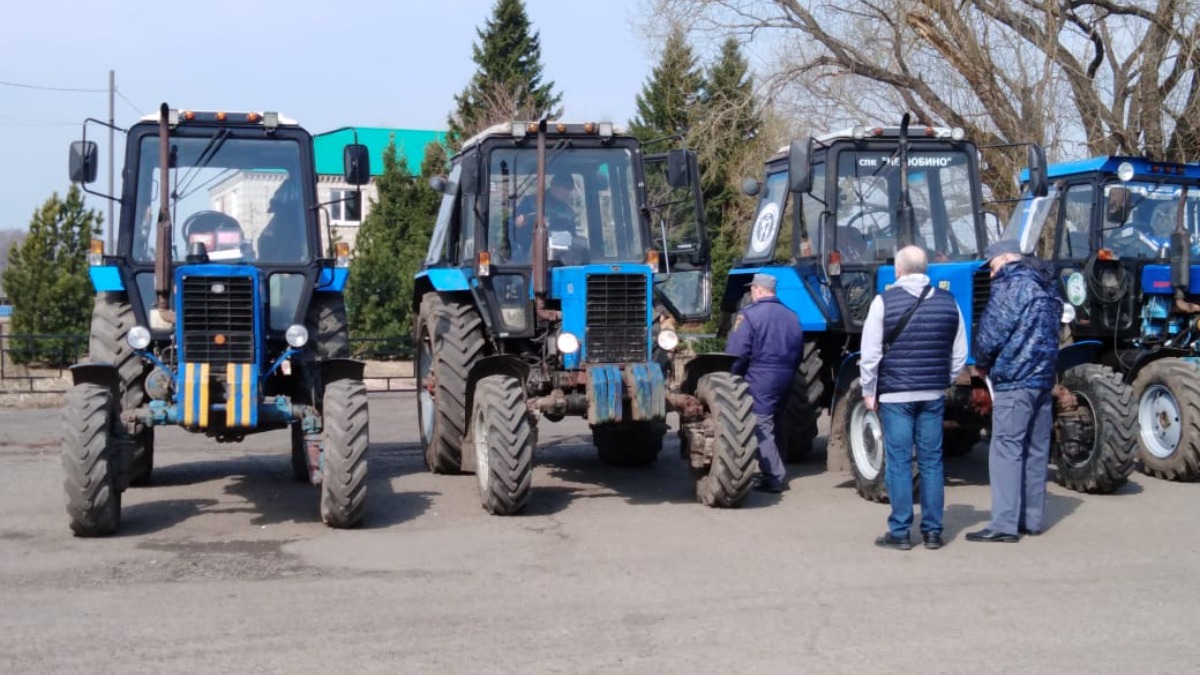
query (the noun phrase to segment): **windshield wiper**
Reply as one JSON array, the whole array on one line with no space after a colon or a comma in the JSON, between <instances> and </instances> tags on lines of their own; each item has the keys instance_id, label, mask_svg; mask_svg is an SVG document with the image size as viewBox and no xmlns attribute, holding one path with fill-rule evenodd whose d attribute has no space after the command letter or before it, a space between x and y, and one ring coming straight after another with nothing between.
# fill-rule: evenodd
<instances>
[{"instance_id":1,"label":"windshield wiper","mask_svg":"<svg viewBox=\"0 0 1200 675\"><path fill-rule=\"evenodd\" d=\"M196 190L189 190L191 184L196 178L198 171L209 164L231 134L229 128L221 128L210 139L198 157L194 165L190 167L182 179L176 183L179 187L175 196L177 200L192 194Z\"/></svg>"}]
</instances>

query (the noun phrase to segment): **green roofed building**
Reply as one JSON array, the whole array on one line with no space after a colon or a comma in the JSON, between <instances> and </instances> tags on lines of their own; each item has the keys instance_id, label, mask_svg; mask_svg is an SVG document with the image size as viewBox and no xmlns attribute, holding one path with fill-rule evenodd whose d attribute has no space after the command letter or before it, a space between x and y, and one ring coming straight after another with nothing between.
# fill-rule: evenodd
<instances>
[{"instance_id":1,"label":"green roofed building","mask_svg":"<svg viewBox=\"0 0 1200 675\"><path fill-rule=\"evenodd\" d=\"M318 199L322 202L332 202L325 207L331 222L339 237L350 244L353 249L359 225L370 209L370 203L378 197L374 183L362 186L363 198L360 206L344 200L354 194L355 188L343 182L343 152L345 145L357 141L369 149L372 176L381 176L383 169L383 154L394 138L399 157L405 162L410 173L418 176L427 145L432 142L445 143L446 131L399 129L368 127L347 127L314 136L314 151L318 184Z\"/></svg>"}]
</instances>

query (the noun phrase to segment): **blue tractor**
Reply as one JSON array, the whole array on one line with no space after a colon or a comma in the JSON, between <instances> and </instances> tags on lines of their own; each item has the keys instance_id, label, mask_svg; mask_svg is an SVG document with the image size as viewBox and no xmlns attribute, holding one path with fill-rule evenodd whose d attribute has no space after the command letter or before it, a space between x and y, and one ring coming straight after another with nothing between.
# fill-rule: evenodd
<instances>
[{"instance_id":1,"label":"blue tractor","mask_svg":"<svg viewBox=\"0 0 1200 675\"><path fill-rule=\"evenodd\" d=\"M1097 429L1082 428L1082 434L1103 433L1103 442L1120 448L1097 474L1097 482L1120 483L1130 471L1136 455L1144 472L1167 480L1200 480L1200 268L1191 258L1200 254L1200 165L1159 162L1137 157L1104 156L1049 166L1050 189L1047 195L1027 201L1015 215L1005 236L1019 240L1022 250L1054 263L1071 316L1065 339L1073 349L1083 351L1097 388L1102 382L1105 391L1091 392L1076 405L1095 411Z\"/></svg>"},{"instance_id":2,"label":"blue tractor","mask_svg":"<svg viewBox=\"0 0 1200 675\"><path fill-rule=\"evenodd\" d=\"M894 255L902 246L917 245L927 250L931 282L954 294L967 327L968 340L989 298L990 272L981 266L983 251L1000 221L984 211L978 149L958 128L909 127L907 114L899 127L854 128L790 144L768 160L763 181L748 180L745 190L759 201L742 258L730 272L720 309L727 318L743 303L751 277L758 272L776 276L778 297L798 314L805 332L804 354L781 423L781 447L790 461L798 461L811 451L821 410L832 413L826 465L831 470L850 470L859 494L872 501L887 501L881 425L876 413L866 410L857 378L861 332L871 301L895 281ZM985 382L967 369L947 391L944 444L947 454L966 453L980 438L990 423L991 399ZM1030 145L1028 159L1038 194L1045 194L1045 157L1040 147ZM1088 489L1088 469L1062 468L1058 475L1070 488Z\"/></svg>"},{"instance_id":3,"label":"blue tractor","mask_svg":"<svg viewBox=\"0 0 1200 675\"><path fill-rule=\"evenodd\" d=\"M745 382L726 371L731 361L721 356L694 358L678 375L672 371L672 353L679 341L674 322L704 320L710 309L709 263L694 154L680 149L645 158L640 141L607 123L542 122L498 124L467 140L451 161L449 176L430 181L443 197L423 269L417 274L413 299L421 440L429 470L438 473L475 472L483 508L499 516L519 512L529 500L538 422L579 415L589 420L600 459L616 465L645 465L654 462L662 449L668 411L680 414L681 451L695 474L697 499L711 506L734 507L746 496L755 467L752 417Z\"/></svg>"},{"instance_id":4,"label":"blue tractor","mask_svg":"<svg viewBox=\"0 0 1200 675\"><path fill-rule=\"evenodd\" d=\"M173 425L226 442L236 442L253 433L291 427L292 469L298 479L320 485L320 515L326 524L339 528L357 525L365 508L369 423L361 363L350 359L343 290L347 278L348 248L340 243L323 255L330 238L323 236L316 194L312 136L300 126L276 113L179 111L163 104L158 116L148 116L128 130L121 195L111 198L121 205L114 251L105 252L103 240L93 241L88 261L95 294L87 361L71 368L74 383L65 400L63 460L70 527L79 536L109 535L119 527L122 493L127 486L148 484L153 470L156 426ZM98 165L96 143L87 140L87 122L83 140L71 144L71 181L93 183ZM359 186L369 180L369 159L364 145L346 146L346 181Z\"/></svg>"}]
</instances>

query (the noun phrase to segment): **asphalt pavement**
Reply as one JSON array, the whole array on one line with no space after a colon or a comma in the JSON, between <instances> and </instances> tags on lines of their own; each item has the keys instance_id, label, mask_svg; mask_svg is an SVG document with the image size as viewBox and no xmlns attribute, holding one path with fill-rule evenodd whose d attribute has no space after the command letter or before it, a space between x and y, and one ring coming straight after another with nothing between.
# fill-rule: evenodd
<instances>
[{"instance_id":1,"label":"asphalt pavement","mask_svg":"<svg viewBox=\"0 0 1200 675\"><path fill-rule=\"evenodd\" d=\"M1139 475L1114 496L1080 495L1052 485L1048 499L1049 529L1017 544L966 543L962 534L986 523L988 507L986 446L947 462L946 549L901 552L876 548L872 540L885 531L886 506L862 501L847 476L827 473L823 455L790 467L791 490L781 495L752 494L741 510L713 510L698 505L673 433L654 467L622 470L599 464L585 422L543 423L533 494L524 515L492 518L479 507L475 477L431 475L419 455L413 394L389 393L371 398L370 502L364 528L333 531L319 523L317 489L292 481L286 432L273 432L225 446L173 429L160 430L153 484L125 492L121 532L109 539L73 539L62 504L58 410L0 410L0 672L7 673L690 673L1200 673L1200 485L1170 483Z\"/></svg>"}]
</instances>

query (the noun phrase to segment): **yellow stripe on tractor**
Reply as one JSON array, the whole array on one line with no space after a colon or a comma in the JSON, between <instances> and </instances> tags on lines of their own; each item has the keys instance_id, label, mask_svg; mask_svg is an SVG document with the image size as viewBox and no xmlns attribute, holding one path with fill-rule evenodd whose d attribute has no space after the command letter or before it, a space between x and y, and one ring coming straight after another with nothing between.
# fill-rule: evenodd
<instances>
[{"instance_id":1,"label":"yellow stripe on tractor","mask_svg":"<svg viewBox=\"0 0 1200 675\"><path fill-rule=\"evenodd\" d=\"M228 363L226 376L228 384L229 399L226 403L226 426L230 428L249 427L254 425L253 407L256 403L256 388L251 364L242 364Z\"/></svg>"},{"instance_id":2,"label":"yellow stripe on tractor","mask_svg":"<svg viewBox=\"0 0 1200 675\"><path fill-rule=\"evenodd\" d=\"M186 363L183 393L183 410L184 426L191 428L207 428L208 424L210 367L208 363Z\"/></svg>"}]
</instances>

